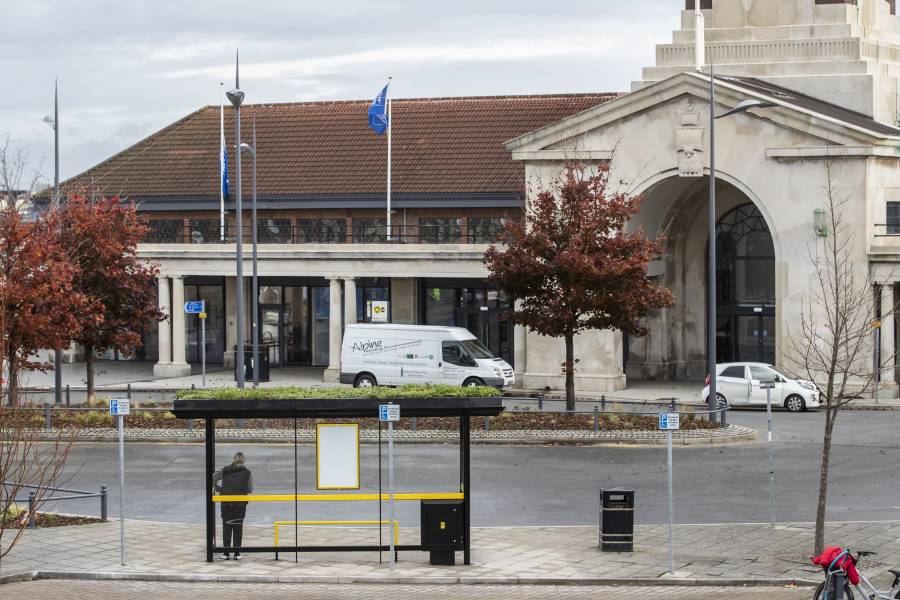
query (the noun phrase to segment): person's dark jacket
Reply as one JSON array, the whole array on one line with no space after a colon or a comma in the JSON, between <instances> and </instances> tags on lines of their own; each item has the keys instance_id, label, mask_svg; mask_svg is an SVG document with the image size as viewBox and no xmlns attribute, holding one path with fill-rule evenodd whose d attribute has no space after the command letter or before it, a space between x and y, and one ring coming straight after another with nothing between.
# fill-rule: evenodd
<instances>
[{"instance_id":1,"label":"person's dark jacket","mask_svg":"<svg viewBox=\"0 0 900 600\"><path fill-rule=\"evenodd\" d=\"M213 474L213 482L215 491L219 494L224 495L247 495L253 493L253 479L251 471L244 466L231 464L218 471ZM225 502L222 506L246 506L248 502ZM217 483L221 480L221 484Z\"/></svg>"}]
</instances>

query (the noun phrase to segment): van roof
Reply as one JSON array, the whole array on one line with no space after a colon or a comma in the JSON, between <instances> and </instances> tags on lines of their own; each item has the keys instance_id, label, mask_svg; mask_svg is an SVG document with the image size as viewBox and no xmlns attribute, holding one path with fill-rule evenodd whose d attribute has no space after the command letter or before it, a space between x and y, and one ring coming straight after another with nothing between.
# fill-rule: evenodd
<instances>
[{"instance_id":1,"label":"van roof","mask_svg":"<svg viewBox=\"0 0 900 600\"><path fill-rule=\"evenodd\" d=\"M394 324L360 324L350 324L345 327L348 329L374 329L418 331L449 333L454 335L463 339L475 338L476 336L466 329L461 327L441 326L414 325Z\"/></svg>"}]
</instances>

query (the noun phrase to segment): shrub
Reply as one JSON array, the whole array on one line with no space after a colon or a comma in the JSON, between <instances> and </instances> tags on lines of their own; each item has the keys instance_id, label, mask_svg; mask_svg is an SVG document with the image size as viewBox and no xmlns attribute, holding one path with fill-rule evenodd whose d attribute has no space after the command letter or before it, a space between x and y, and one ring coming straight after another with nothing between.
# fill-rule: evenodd
<instances>
[{"instance_id":1,"label":"shrub","mask_svg":"<svg viewBox=\"0 0 900 600\"><path fill-rule=\"evenodd\" d=\"M352 398L367 398L386 399L454 397L500 397L500 391L492 387L483 386L471 388L447 385L405 385L398 387L383 387L361 388L339 387L321 388L282 387L247 389L228 388L207 390L182 390L177 393L177 398L184 400L232 400L236 399L251 400L333 399Z\"/></svg>"}]
</instances>

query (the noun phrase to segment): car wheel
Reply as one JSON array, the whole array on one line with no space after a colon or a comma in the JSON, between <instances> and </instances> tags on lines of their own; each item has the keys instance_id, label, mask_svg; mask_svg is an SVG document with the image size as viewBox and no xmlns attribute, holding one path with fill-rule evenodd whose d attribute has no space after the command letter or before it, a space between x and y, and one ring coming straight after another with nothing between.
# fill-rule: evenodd
<instances>
[{"instance_id":1,"label":"car wheel","mask_svg":"<svg viewBox=\"0 0 900 600\"><path fill-rule=\"evenodd\" d=\"M468 387L472 388L484 385L484 383L481 379L472 377L464 381L463 387Z\"/></svg>"},{"instance_id":2,"label":"car wheel","mask_svg":"<svg viewBox=\"0 0 900 600\"><path fill-rule=\"evenodd\" d=\"M377 386L377 382L374 376L365 372L357 377L354 383L354 387L359 388L371 388Z\"/></svg>"},{"instance_id":3,"label":"car wheel","mask_svg":"<svg viewBox=\"0 0 900 600\"><path fill-rule=\"evenodd\" d=\"M795 394L791 394L785 401L784 406L789 412L797 413L806 410L806 405L804 399L800 396Z\"/></svg>"},{"instance_id":4,"label":"car wheel","mask_svg":"<svg viewBox=\"0 0 900 600\"><path fill-rule=\"evenodd\" d=\"M726 397L717 391L716 396L716 410L728 409L729 407ZM704 399L707 406L709 405L709 398L708 396Z\"/></svg>"}]
</instances>

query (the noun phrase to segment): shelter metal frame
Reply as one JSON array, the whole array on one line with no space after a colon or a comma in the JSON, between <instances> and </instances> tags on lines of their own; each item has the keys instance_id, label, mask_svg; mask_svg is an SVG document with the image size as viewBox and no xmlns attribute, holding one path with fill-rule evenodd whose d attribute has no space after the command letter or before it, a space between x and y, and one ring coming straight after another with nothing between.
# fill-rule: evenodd
<instances>
[{"instance_id":1,"label":"shelter metal frame","mask_svg":"<svg viewBox=\"0 0 900 600\"><path fill-rule=\"evenodd\" d=\"M215 470L215 424L217 419L294 419L296 432L296 419L363 418L378 418L379 404L393 403L400 406L401 418L424 417L457 417L459 421L459 456L460 468L459 491L463 501L463 540L464 564L471 565L471 456L470 417L498 416L503 410L501 397L465 397L441 398L408 398L388 399L366 398L335 399L197 400L176 400L172 412L179 419L205 419L205 469L206 561L212 563L215 553L229 551L265 553L352 551L388 551L391 546L384 544L364 545L345 546L341 545L246 546L238 548L226 548L215 545L215 503L229 497L220 495L214 498L212 476ZM279 499L297 502L321 495L321 501L328 501L330 494L300 495L295 488L293 495L278 495ZM417 499L436 496L433 494L395 494L395 499ZM422 551L420 544L395 545L395 551ZM379 502L390 497L378 491ZM366 500L373 494L359 494L359 500ZM295 450L295 470L297 466L297 454Z\"/></svg>"}]
</instances>

